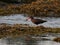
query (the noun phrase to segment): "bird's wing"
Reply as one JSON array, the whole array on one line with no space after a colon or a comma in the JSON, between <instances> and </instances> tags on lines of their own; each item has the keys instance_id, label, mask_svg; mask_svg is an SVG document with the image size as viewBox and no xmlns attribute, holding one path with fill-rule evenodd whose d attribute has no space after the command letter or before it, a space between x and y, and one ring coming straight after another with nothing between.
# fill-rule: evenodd
<instances>
[{"instance_id":1,"label":"bird's wing","mask_svg":"<svg viewBox=\"0 0 60 45\"><path fill-rule=\"evenodd\" d=\"M37 21L35 22L47 22L44 20L40 19L36 19Z\"/></svg>"}]
</instances>

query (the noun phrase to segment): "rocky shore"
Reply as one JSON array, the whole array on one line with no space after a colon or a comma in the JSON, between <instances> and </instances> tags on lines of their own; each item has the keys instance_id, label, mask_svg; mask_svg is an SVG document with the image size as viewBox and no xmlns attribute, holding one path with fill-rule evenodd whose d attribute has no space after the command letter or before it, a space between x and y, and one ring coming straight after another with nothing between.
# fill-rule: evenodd
<instances>
[{"instance_id":1,"label":"rocky shore","mask_svg":"<svg viewBox=\"0 0 60 45\"><path fill-rule=\"evenodd\" d=\"M26 25L20 24L16 24L12 25L8 24L0 24L0 38L10 36L15 37L25 35L34 35L32 36L37 35L38 35L46 33L60 33L60 28L48 28L41 26L35 27L31 27L25 24Z\"/></svg>"},{"instance_id":2,"label":"rocky shore","mask_svg":"<svg viewBox=\"0 0 60 45\"><path fill-rule=\"evenodd\" d=\"M0 7L0 15L4 15L17 14L26 14L30 16L30 15L35 16L41 16L39 17L43 16L47 17L45 16L52 17L50 16L55 17L60 17L60 1L58 0L52 0L54 1L50 0L45 0L47 1L42 0L39 0L35 1L31 2L33 3L25 4L7 4L6 6Z\"/></svg>"}]
</instances>

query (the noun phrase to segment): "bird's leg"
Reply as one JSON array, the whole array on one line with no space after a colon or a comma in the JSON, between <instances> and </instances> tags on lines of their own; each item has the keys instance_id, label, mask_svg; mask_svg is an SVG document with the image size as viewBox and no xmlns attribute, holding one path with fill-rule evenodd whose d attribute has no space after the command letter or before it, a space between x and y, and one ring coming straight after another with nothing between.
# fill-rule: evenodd
<instances>
[{"instance_id":1,"label":"bird's leg","mask_svg":"<svg viewBox=\"0 0 60 45\"><path fill-rule=\"evenodd\" d=\"M37 25L33 24L29 25L32 27L37 27Z\"/></svg>"}]
</instances>

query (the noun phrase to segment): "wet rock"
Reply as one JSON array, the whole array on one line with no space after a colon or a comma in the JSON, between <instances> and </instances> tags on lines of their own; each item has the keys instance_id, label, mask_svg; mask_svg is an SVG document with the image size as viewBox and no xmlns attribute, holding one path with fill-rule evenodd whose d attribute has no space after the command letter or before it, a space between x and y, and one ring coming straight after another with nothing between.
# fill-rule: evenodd
<instances>
[{"instance_id":1,"label":"wet rock","mask_svg":"<svg viewBox=\"0 0 60 45\"><path fill-rule=\"evenodd\" d=\"M60 37L53 39L53 41L60 42Z\"/></svg>"}]
</instances>

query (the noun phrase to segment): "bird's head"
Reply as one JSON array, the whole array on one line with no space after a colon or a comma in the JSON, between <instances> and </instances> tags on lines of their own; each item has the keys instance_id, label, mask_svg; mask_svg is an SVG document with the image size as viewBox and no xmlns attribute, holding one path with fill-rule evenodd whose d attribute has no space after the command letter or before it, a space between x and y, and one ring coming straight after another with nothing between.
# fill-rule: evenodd
<instances>
[{"instance_id":1,"label":"bird's head","mask_svg":"<svg viewBox=\"0 0 60 45\"><path fill-rule=\"evenodd\" d=\"M30 16L25 20L28 21L32 19L34 18L31 16Z\"/></svg>"}]
</instances>

